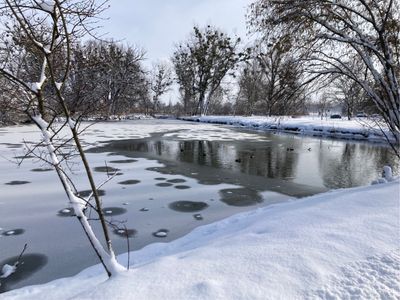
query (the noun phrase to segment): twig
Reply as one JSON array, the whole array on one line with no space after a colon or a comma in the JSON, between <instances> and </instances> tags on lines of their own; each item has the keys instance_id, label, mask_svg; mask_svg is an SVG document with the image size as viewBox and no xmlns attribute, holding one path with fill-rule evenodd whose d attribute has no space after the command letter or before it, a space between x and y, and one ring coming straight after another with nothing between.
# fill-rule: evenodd
<instances>
[{"instance_id":1,"label":"twig","mask_svg":"<svg viewBox=\"0 0 400 300\"><path fill-rule=\"evenodd\" d=\"M27 243L25 243L25 244L22 251L18 257L17 261L14 263L14 265L16 268L19 264L20 262L20 258L21 259L23 254L27 248Z\"/></svg>"}]
</instances>

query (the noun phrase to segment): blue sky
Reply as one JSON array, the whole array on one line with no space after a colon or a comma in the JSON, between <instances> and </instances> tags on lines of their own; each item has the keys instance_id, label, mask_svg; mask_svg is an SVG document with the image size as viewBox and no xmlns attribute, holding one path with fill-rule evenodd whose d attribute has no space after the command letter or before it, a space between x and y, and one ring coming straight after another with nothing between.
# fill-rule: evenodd
<instances>
[{"instance_id":1,"label":"blue sky","mask_svg":"<svg viewBox=\"0 0 400 300\"><path fill-rule=\"evenodd\" d=\"M102 22L103 27L102 31L108 32L107 38L112 38L118 40L122 40L132 45L136 45L144 48L147 52L146 56L148 59L146 63L149 67L153 61L169 59L176 43L185 40L194 25L203 26L207 24L211 24L223 30L227 33L232 34L236 33L243 38L246 33L245 15L248 5L253 1L249 0L110 0L110 9L102 14L109 19Z\"/></svg>"}]
</instances>

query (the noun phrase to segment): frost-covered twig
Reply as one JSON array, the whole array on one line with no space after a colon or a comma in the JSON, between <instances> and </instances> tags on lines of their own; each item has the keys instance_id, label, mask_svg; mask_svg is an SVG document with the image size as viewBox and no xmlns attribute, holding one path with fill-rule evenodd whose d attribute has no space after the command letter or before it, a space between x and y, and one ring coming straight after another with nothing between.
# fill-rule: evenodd
<instances>
[{"instance_id":1,"label":"frost-covered twig","mask_svg":"<svg viewBox=\"0 0 400 300\"><path fill-rule=\"evenodd\" d=\"M14 273L16 272L17 268L20 263L22 256L27 248L27 244L25 244L22 251L21 252L16 260L13 265L6 264L2 266L0 278L4 278L3 279L8 277Z\"/></svg>"}]
</instances>

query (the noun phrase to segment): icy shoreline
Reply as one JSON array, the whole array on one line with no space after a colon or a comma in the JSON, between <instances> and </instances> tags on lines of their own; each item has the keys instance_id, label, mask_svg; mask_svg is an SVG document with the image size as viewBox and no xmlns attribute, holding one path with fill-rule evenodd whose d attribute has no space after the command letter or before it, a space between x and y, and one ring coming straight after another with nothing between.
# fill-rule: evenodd
<instances>
[{"instance_id":1,"label":"icy shoreline","mask_svg":"<svg viewBox=\"0 0 400 300\"><path fill-rule=\"evenodd\" d=\"M386 127L381 129L377 126L375 121L366 118L349 120L339 119L324 119L322 120L318 117L302 117L296 118L286 117L267 117L253 116L249 117L239 116L191 116L187 117L181 117L177 119L187 121L220 124L237 126L260 130L278 131L287 133L309 135L313 136L357 140L361 140L373 142L387 142L385 135L394 141L390 132Z\"/></svg>"},{"instance_id":2,"label":"icy shoreline","mask_svg":"<svg viewBox=\"0 0 400 300\"><path fill-rule=\"evenodd\" d=\"M283 204L275 205L236 215L215 223L197 228L184 237L169 243L152 244L130 255L136 266L130 271L108 281L99 265L87 269L74 277L57 280L43 285L27 287L0 295L2 299L119 299L279 299L328 298L341 299L355 297L362 299L373 298L398 299L400 295L400 284L396 278L400 277L399 195L400 189L398 180L391 183L334 191ZM126 254L119 257L122 262L126 262Z\"/></svg>"}]
</instances>

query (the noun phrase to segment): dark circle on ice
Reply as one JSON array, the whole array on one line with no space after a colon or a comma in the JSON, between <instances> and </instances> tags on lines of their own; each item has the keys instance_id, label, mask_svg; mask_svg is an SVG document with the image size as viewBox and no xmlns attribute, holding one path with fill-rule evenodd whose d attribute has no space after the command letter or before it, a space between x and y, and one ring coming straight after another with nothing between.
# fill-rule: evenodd
<instances>
[{"instance_id":1,"label":"dark circle on ice","mask_svg":"<svg viewBox=\"0 0 400 300\"><path fill-rule=\"evenodd\" d=\"M161 180L159 181L166 180L166 178L162 177L157 177L153 179L157 180Z\"/></svg>"},{"instance_id":2,"label":"dark circle on ice","mask_svg":"<svg viewBox=\"0 0 400 300\"><path fill-rule=\"evenodd\" d=\"M24 155L26 156L22 155L20 156L15 156L16 159L31 159L35 157L31 155Z\"/></svg>"},{"instance_id":3,"label":"dark circle on ice","mask_svg":"<svg viewBox=\"0 0 400 300\"><path fill-rule=\"evenodd\" d=\"M204 202L184 201L177 201L169 204L169 208L175 211L182 212L195 212L203 210L208 207L208 204Z\"/></svg>"},{"instance_id":4,"label":"dark circle on ice","mask_svg":"<svg viewBox=\"0 0 400 300\"><path fill-rule=\"evenodd\" d=\"M178 189L182 190L186 189L190 189L192 187L185 185L176 185L175 188Z\"/></svg>"},{"instance_id":5,"label":"dark circle on ice","mask_svg":"<svg viewBox=\"0 0 400 300\"><path fill-rule=\"evenodd\" d=\"M2 235L7 237L10 236L20 235L24 233L25 231L24 229L18 228L17 229L13 229L9 230L3 232Z\"/></svg>"},{"instance_id":6,"label":"dark circle on ice","mask_svg":"<svg viewBox=\"0 0 400 300\"><path fill-rule=\"evenodd\" d=\"M83 197L88 197L92 192L92 190L83 190L78 192L78 196ZM100 197L105 195L106 194L105 190L100 189L98 190L97 191L97 192Z\"/></svg>"},{"instance_id":7,"label":"dark circle on ice","mask_svg":"<svg viewBox=\"0 0 400 300\"><path fill-rule=\"evenodd\" d=\"M118 171L120 171L120 169L109 166L99 166L94 168L94 171L99 172L114 173Z\"/></svg>"},{"instance_id":8,"label":"dark circle on ice","mask_svg":"<svg viewBox=\"0 0 400 300\"><path fill-rule=\"evenodd\" d=\"M203 220L203 216L200 214L194 214L193 217L197 220Z\"/></svg>"},{"instance_id":9,"label":"dark circle on ice","mask_svg":"<svg viewBox=\"0 0 400 300\"><path fill-rule=\"evenodd\" d=\"M112 216L121 215L127 212L127 210L123 208L117 207L105 207L107 208L103 208L102 210L105 216Z\"/></svg>"},{"instance_id":10,"label":"dark circle on ice","mask_svg":"<svg viewBox=\"0 0 400 300\"><path fill-rule=\"evenodd\" d=\"M127 159L123 160L114 160L109 162L111 163L122 164L126 163L130 163L137 162L137 160L133 159Z\"/></svg>"},{"instance_id":11,"label":"dark circle on ice","mask_svg":"<svg viewBox=\"0 0 400 300\"><path fill-rule=\"evenodd\" d=\"M16 180L12 181L5 183L7 185L21 185L31 183L28 181L23 181Z\"/></svg>"},{"instance_id":12,"label":"dark circle on ice","mask_svg":"<svg viewBox=\"0 0 400 300\"><path fill-rule=\"evenodd\" d=\"M130 237L128 238L133 237L137 234L137 230L133 229L129 229L122 228L118 229L114 229L113 233L123 238Z\"/></svg>"},{"instance_id":13,"label":"dark circle on ice","mask_svg":"<svg viewBox=\"0 0 400 300\"><path fill-rule=\"evenodd\" d=\"M125 180L127 181L118 182L118 184L125 185L132 185L140 183L140 180Z\"/></svg>"},{"instance_id":14,"label":"dark circle on ice","mask_svg":"<svg viewBox=\"0 0 400 300\"><path fill-rule=\"evenodd\" d=\"M23 147L23 144L8 144L7 148L19 148Z\"/></svg>"},{"instance_id":15,"label":"dark circle on ice","mask_svg":"<svg viewBox=\"0 0 400 300\"><path fill-rule=\"evenodd\" d=\"M171 183L163 182L165 183L157 183L156 186L163 187L168 187L174 185Z\"/></svg>"},{"instance_id":16,"label":"dark circle on ice","mask_svg":"<svg viewBox=\"0 0 400 300\"><path fill-rule=\"evenodd\" d=\"M74 209L72 208L65 208L60 210L59 210L57 214L57 216L64 217L71 217L75 216Z\"/></svg>"},{"instance_id":17,"label":"dark circle on ice","mask_svg":"<svg viewBox=\"0 0 400 300\"><path fill-rule=\"evenodd\" d=\"M159 238L163 238L167 237L169 230L167 229L160 229L157 231L152 233L153 235L154 236Z\"/></svg>"},{"instance_id":18,"label":"dark circle on ice","mask_svg":"<svg viewBox=\"0 0 400 300\"><path fill-rule=\"evenodd\" d=\"M0 293L5 292L11 290L10 286L23 280L29 277L40 269L47 264L48 260L47 256L42 254L30 253L28 254L23 254L21 258L20 257L20 262L17 269L15 273L10 276L6 278L1 278ZM18 256L14 256L0 262L0 266L4 266L5 264L12 265L18 260Z\"/></svg>"},{"instance_id":19,"label":"dark circle on ice","mask_svg":"<svg viewBox=\"0 0 400 300\"><path fill-rule=\"evenodd\" d=\"M187 181L184 179L169 179L171 180L167 180L167 182L174 183L182 183Z\"/></svg>"},{"instance_id":20,"label":"dark circle on ice","mask_svg":"<svg viewBox=\"0 0 400 300\"><path fill-rule=\"evenodd\" d=\"M231 189L224 189L219 191L221 198L220 200L228 205L233 206L239 206L239 207L255 205L262 202L263 200L262 196L256 191L248 188L233 188Z\"/></svg>"},{"instance_id":21,"label":"dark circle on ice","mask_svg":"<svg viewBox=\"0 0 400 300\"><path fill-rule=\"evenodd\" d=\"M115 152L110 152L112 153L108 153L107 156L116 156L121 155L119 153Z\"/></svg>"},{"instance_id":22,"label":"dark circle on ice","mask_svg":"<svg viewBox=\"0 0 400 300\"><path fill-rule=\"evenodd\" d=\"M54 170L51 168L33 168L35 169L31 169L30 171L35 172L46 172Z\"/></svg>"}]
</instances>

